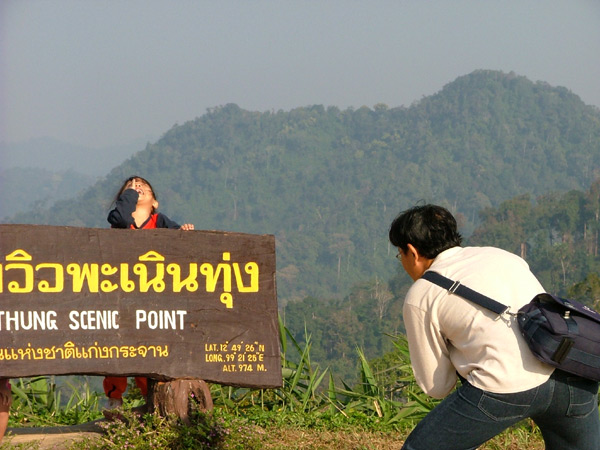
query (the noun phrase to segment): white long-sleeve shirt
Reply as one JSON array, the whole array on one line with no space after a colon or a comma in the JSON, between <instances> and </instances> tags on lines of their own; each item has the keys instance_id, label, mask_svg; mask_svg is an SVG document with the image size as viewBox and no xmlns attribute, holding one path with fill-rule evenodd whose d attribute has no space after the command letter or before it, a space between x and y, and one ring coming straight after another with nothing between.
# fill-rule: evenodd
<instances>
[{"instance_id":1,"label":"white long-sleeve shirt","mask_svg":"<svg viewBox=\"0 0 600 450\"><path fill-rule=\"evenodd\" d=\"M424 279L419 279L411 286L406 296L403 311L413 370L419 386L429 395L436 398L443 398L453 389L457 380L456 371L474 386L486 391L498 393L513 393L533 388L545 382L554 369L536 359L521 336L516 320L505 315L501 317L456 295L449 294L446 290ZM492 247L454 247L439 254L428 270L437 272L508 306L513 313L544 290L523 259L511 253Z\"/></svg>"}]
</instances>

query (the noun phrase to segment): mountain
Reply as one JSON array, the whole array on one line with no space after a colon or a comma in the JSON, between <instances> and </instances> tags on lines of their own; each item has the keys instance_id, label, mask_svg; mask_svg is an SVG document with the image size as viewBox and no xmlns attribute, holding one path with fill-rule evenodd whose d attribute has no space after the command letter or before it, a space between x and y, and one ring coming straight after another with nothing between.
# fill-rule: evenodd
<instances>
[{"instance_id":1,"label":"mountain","mask_svg":"<svg viewBox=\"0 0 600 450\"><path fill-rule=\"evenodd\" d=\"M50 138L40 138L16 143L0 142L0 205L0 220L30 210L50 207L55 201L72 197L95 182L99 178L137 151L144 148L146 141L138 140L126 144L97 148L92 148L75 145Z\"/></svg>"},{"instance_id":2,"label":"mountain","mask_svg":"<svg viewBox=\"0 0 600 450\"><path fill-rule=\"evenodd\" d=\"M89 175L85 175L71 170L55 172L40 168L22 168L18 167L10 169L0 169L0 190L2 194L0 198L0 219L15 215L29 210L50 207L55 201L72 197L77 193L91 185L97 179Z\"/></svg>"},{"instance_id":3,"label":"mountain","mask_svg":"<svg viewBox=\"0 0 600 450\"><path fill-rule=\"evenodd\" d=\"M257 112L244 110L233 104L212 108L202 116L167 131L161 138L113 169L107 176L71 200L57 202L49 209L40 209L12 216L9 222L104 227L113 197L125 178L136 173L149 179L155 187L163 212L178 222L193 222L197 228L275 234L277 241L278 291L281 302L308 297L323 298L344 298L355 284L374 279L389 280L397 273L396 252L387 242L388 225L398 212L422 200L446 205L458 215L464 235L469 235L479 222L479 211L526 192L535 196L551 191L586 190L600 174L600 112L567 89L497 71L477 71L450 82L441 91L408 107L389 108L385 105L344 110L316 105L285 111Z\"/></svg>"}]
</instances>

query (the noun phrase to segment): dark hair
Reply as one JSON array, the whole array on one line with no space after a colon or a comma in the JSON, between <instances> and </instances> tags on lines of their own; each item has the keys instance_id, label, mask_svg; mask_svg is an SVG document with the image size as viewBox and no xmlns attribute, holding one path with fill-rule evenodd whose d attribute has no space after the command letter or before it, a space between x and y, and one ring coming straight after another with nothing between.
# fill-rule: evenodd
<instances>
[{"instance_id":1,"label":"dark hair","mask_svg":"<svg viewBox=\"0 0 600 450\"><path fill-rule=\"evenodd\" d=\"M118 200L122 193L126 190L128 186L132 181L136 179L147 185L150 189L155 200L158 200L154 190L152 186L149 181L148 182L145 178L135 175L126 179L123 183L114 200L114 204ZM153 207L152 211L154 214L155 210Z\"/></svg>"},{"instance_id":2,"label":"dark hair","mask_svg":"<svg viewBox=\"0 0 600 450\"><path fill-rule=\"evenodd\" d=\"M456 220L448 210L440 206L428 204L414 207L400 213L391 224L389 232L389 238L391 243L406 253L409 243L413 245L422 256L433 259L440 253L452 247L460 246L462 242L462 236L458 233Z\"/></svg>"}]
</instances>

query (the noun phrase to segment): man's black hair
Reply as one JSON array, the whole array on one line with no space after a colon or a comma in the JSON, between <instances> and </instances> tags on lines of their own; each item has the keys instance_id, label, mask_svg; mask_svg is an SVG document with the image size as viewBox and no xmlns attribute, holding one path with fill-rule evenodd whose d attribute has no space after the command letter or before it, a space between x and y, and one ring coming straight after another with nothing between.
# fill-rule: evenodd
<instances>
[{"instance_id":1,"label":"man's black hair","mask_svg":"<svg viewBox=\"0 0 600 450\"><path fill-rule=\"evenodd\" d=\"M389 238L391 243L405 252L408 250L408 244L412 244L423 257L433 259L440 253L450 248L461 245L462 237L458 232L456 219L447 209L436 205L429 204L413 207L400 213L392 222L389 232Z\"/></svg>"}]
</instances>

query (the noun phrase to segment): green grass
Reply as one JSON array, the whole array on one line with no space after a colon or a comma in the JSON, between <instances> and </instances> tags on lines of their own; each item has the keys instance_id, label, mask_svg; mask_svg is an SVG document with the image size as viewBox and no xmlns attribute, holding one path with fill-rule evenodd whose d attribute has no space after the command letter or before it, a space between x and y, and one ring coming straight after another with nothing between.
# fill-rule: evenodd
<instances>
[{"instance_id":1,"label":"green grass","mask_svg":"<svg viewBox=\"0 0 600 450\"><path fill-rule=\"evenodd\" d=\"M139 449L157 450L166 449L311 449L398 449L410 431L438 402L425 395L417 386L411 371L406 339L401 336L393 337L395 352L384 361L368 362L361 349L356 349L361 382L353 386L335 386L333 374L312 363L310 357L311 339L308 335L304 346L299 345L284 326L280 324L283 382L282 388L265 390L212 385L211 390L214 406L213 412L194 411L187 426L176 418L147 415L140 417L125 410L123 421L101 423L105 433L94 439L85 439L70 446L72 450ZM102 416L100 402L102 395L90 390L88 385L57 388L52 377L13 380L13 402L9 427L70 425L92 421ZM490 450L543 449L543 443L537 430L529 420L498 436L481 448ZM141 400L135 389L127 389L132 392L125 398L126 406L136 406ZM0 449L13 448L7 439Z\"/></svg>"},{"instance_id":2,"label":"green grass","mask_svg":"<svg viewBox=\"0 0 600 450\"><path fill-rule=\"evenodd\" d=\"M26 426L38 426L72 425L92 421L102 416L100 406L101 395L92 391L87 383L76 385L67 382L62 388L58 388L53 377L40 376L39 377L11 380L13 401L10 413L9 426L13 427Z\"/></svg>"}]
</instances>

